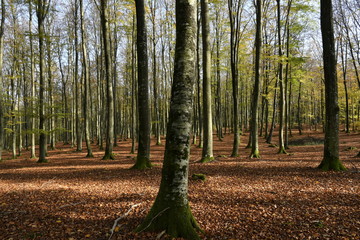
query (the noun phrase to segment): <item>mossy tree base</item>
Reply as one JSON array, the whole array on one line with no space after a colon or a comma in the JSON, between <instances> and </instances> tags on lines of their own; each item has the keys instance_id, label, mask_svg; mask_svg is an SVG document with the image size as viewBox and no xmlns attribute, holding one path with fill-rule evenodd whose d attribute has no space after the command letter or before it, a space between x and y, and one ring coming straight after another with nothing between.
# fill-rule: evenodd
<instances>
[{"instance_id":1,"label":"mossy tree base","mask_svg":"<svg viewBox=\"0 0 360 240\"><path fill-rule=\"evenodd\" d=\"M46 159L40 159L36 162L39 163L48 163L48 160Z\"/></svg>"},{"instance_id":2,"label":"mossy tree base","mask_svg":"<svg viewBox=\"0 0 360 240\"><path fill-rule=\"evenodd\" d=\"M93 153L88 153L86 156L86 158L94 158L94 157Z\"/></svg>"},{"instance_id":3,"label":"mossy tree base","mask_svg":"<svg viewBox=\"0 0 360 240\"><path fill-rule=\"evenodd\" d=\"M326 171L343 171L347 170L343 165L339 159L323 159L321 163L317 168Z\"/></svg>"},{"instance_id":4,"label":"mossy tree base","mask_svg":"<svg viewBox=\"0 0 360 240\"><path fill-rule=\"evenodd\" d=\"M208 157L204 157L198 162L202 163L206 163L214 161L216 159L214 157L206 156Z\"/></svg>"},{"instance_id":5,"label":"mossy tree base","mask_svg":"<svg viewBox=\"0 0 360 240\"><path fill-rule=\"evenodd\" d=\"M284 146L283 146L279 148L278 154L288 154Z\"/></svg>"},{"instance_id":6,"label":"mossy tree base","mask_svg":"<svg viewBox=\"0 0 360 240\"><path fill-rule=\"evenodd\" d=\"M138 157L140 156L136 157L136 161L135 165L130 168L131 169L135 169L142 170L152 168L152 165L149 158L145 157Z\"/></svg>"},{"instance_id":7,"label":"mossy tree base","mask_svg":"<svg viewBox=\"0 0 360 240\"><path fill-rule=\"evenodd\" d=\"M174 238L183 238L191 240L201 240L197 232L198 231L202 232L198 224L192 214L189 205L186 205L182 207L173 207L165 206L168 204L163 204L157 199L149 213L142 224L137 227L136 232L141 232L145 231L152 232L160 232L165 231L169 235Z\"/></svg>"},{"instance_id":8,"label":"mossy tree base","mask_svg":"<svg viewBox=\"0 0 360 240\"><path fill-rule=\"evenodd\" d=\"M260 154L258 150L254 150L256 151L252 151L249 157L252 158L257 158L257 159L261 158Z\"/></svg>"},{"instance_id":9,"label":"mossy tree base","mask_svg":"<svg viewBox=\"0 0 360 240\"><path fill-rule=\"evenodd\" d=\"M102 159L103 160L115 160L115 158L114 154L110 153L112 154L109 153L107 155L106 153Z\"/></svg>"}]
</instances>

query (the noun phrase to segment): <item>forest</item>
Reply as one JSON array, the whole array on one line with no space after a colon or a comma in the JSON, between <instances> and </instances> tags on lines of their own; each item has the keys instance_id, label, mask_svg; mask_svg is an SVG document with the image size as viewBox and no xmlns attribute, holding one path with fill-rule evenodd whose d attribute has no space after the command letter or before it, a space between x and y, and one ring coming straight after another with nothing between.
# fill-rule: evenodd
<instances>
[{"instance_id":1,"label":"forest","mask_svg":"<svg viewBox=\"0 0 360 240\"><path fill-rule=\"evenodd\" d=\"M356 0L186 0L169 1L165 0L0 0L0 239L7 239L241 239L360 239L360 96L360 2Z\"/></svg>"}]
</instances>

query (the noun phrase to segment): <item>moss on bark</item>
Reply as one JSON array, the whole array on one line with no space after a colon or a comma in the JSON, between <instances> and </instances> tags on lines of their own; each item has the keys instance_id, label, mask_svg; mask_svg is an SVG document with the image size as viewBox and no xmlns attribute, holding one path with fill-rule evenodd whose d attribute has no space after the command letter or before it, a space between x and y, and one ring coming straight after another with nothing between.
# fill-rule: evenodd
<instances>
[{"instance_id":1,"label":"moss on bark","mask_svg":"<svg viewBox=\"0 0 360 240\"><path fill-rule=\"evenodd\" d=\"M288 154L286 151L285 147L283 146L279 148L278 154Z\"/></svg>"},{"instance_id":2,"label":"moss on bark","mask_svg":"<svg viewBox=\"0 0 360 240\"><path fill-rule=\"evenodd\" d=\"M111 153L107 153L107 155L106 153L102 159L103 160L115 160L115 158L114 154Z\"/></svg>"},{"instance_id":3,"label":"moss on bark","mask_svg":"<svg viewBox=\"0 0 360 240\"><path fill-rule=\"evenodd\" d=\"M203 157L200 161L200 163L206 163L214 161L216 159L214 157L206 156L207 157Z\"/></svg>"},{"instance_id":4,"label":"moss on bark","mask_svg":"<svg viewBox=\"0 0 360 240\"><path fill-rule=\"evenodd\" d=\"M261 157L258 149L257 149L250 154L250 158L260 158Z\"/></svg>"},{"instance_id":5,"label":"moss on bark","mask_svg":"<svg viewBox=\"0 0 360 240\"><path fill-rule=\"evenodd\" d=\"M165 230L167 234L174 238L183 238L191 240L201 240L197 232L198 231L202 231L199 226L192 214L189 205L187 205L180 207L173 207L167 206L168 204L164 204L161 200L157 199L154 204L152 208L143 223L137 227L136 232L150 231L153 232L160 232Z\"/></svg>"},{"instance_id":6,"label":"moss on bark","mask_svg":"<svg viewBox=\"0 0 360 240\"><path fill-rule=\"evenodd\" d=\"M343 165L339 159L334 159L324 158L318 167L318 169L324 170L325 171L329 171L333 170L334 171L343 171L347 170Z\"/></svg>"},{"instance_id":7,"label":"moss on bark","mask_svg":"<svg viewBox=\"0 0 360 240\"><path fill-rule=\"evenodd\" d=\"M135 169L142 170L150 168L153 166L151 163L149 158L145 157L138 157L140 156L136 157L136 163L131 168L131 169Z\"/></svg>"}]
</instances>

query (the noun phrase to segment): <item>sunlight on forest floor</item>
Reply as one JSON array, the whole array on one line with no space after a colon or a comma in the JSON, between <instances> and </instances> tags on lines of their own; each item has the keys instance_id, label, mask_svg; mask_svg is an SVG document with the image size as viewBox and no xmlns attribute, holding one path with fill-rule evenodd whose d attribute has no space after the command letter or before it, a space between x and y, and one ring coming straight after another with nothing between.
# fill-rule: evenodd
<instances>
[{"instance_id":1,"label":"sunlight on forest floor","mask_svg":"<svg viewBox=\"0 0 360 240\"><path fill-rule=\"evenodd\" d=\"M193 213L205 232L202 239L360 239L360 159L353 157L359 152L360 134L340 134L340 155L343 162L349 170L345 172L323 172L316 169L322 158L323 145L302 145L290 146L289 155L277 155L277 148L273 148L260 139L260 159L249 159L250 149L244 149L248 136L243 136L239 158L229 158L232 147L232 136L226 135L223 141L214 140L214 153L216 161L206 164L196 163L201 157L201 149L193 146L191 155L190 174L201 173L206 175L206 181L189 180L189 198ZM79 153L69 147L58 143L57 150L49 151L49 163L39 164L34 160L29 160L29 153L24 151L23 155L14 160L7 160L0 164L0 239L108 239L115 219L123 215L136 204L128 215L119 221L112 239L156 239L157 233L146 233L136 234L132 232L145 216L155 199L160 182L164 145L157 147L153 141L151 159L155 165L153 169L142 171L128 170L133 164L134 154L130 154L131 140L119 142L119 146L115 148L116 160L102 161L103 152L93 145L95 158L85 159L86 151ZM310 137L321 139L323 134L305 132L301 137L296 132L291 140ZM10 153L5 153L5 159L9 159ZM274 144L278 139L274 136Z\"/></svg>"}]
</instances>

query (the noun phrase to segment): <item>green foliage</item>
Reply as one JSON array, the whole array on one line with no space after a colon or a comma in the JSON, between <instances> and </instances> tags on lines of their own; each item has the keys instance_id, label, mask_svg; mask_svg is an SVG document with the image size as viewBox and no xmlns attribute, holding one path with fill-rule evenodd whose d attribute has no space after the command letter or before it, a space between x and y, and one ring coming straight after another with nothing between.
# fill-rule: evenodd
<instances>
[{"instance_id":1,"label":"green foliage","mask_svg":"<svg viewBox=\"0 0 360 240\"><path fill-rule=\"evenodd\" d=\"M206 181L206 175L204 174L193 174L191 177L192 180L197 180Z\"/></svg>"}]
</instances>

